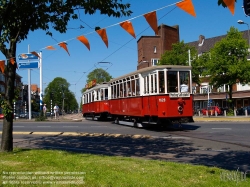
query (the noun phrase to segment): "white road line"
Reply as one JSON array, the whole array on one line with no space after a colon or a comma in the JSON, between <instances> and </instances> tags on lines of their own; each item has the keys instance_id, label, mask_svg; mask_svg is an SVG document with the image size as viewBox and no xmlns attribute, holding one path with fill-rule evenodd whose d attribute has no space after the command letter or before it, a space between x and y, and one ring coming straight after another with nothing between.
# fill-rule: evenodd
<instances>
[{"instance_id":1,"label":"white road line","mask_svg":"<svg viewBox=\"0 0 250 187\"><path fill-rule=\"evenodd\" d=\"M62 126L67 128L70 127L79 127L77 126Z\"/></svg>"},{"instance_id":2,"label":"white road line","mask_svg":"<svg viewBox=\"0 0 250 187\"><path fill-rule=\"evenodd\" d=\"M25 127L23 126L13 126L16 127Z\"/></svg>"},{"instance_id":3,"label":"white road line","mask_svg":"<svg viewBox=\"0 0 250 187\"><path fill-rule=\"evenodd\" d=\"M218 130L233 130L230 128L213 128L211 129Z\"/></svg>"},{"instance_id":4,"label":"white road line","mask_svg":"<svg viewBox=\"0 0 250 187\"><path fill-rule=\"evenodd\" d=\"M106 126L90 126L93 127L108 127Z\"/></svg>"},{"instance_id":5,"label":"white road line","mask_svg":"<svg viewBox=\"0 0 250 187\"><path fill-rule=\"evenodd\" d=\"M50 126L36 126L40 128L40 127L44 128L42 127L52 127Z\"/></svg>"}]
</instances>

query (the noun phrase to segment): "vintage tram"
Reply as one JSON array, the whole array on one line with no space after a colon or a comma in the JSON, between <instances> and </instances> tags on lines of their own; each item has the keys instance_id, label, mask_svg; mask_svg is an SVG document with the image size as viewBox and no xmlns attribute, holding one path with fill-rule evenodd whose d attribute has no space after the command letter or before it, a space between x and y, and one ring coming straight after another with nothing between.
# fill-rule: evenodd
<instances>
[{"instance_id":1,"label":"vintage tram","mask_svg":"<svg viewBox=\"0 0 250 187\"><path fill-rule=\"evenodd\" d=\"M139 127L150 125L167 125L176 122L180 123L185 122L193 122L193 106L192 83L191 66L167 65L162 65L160 66L155 66L144 68L123 76L111 80L107 83L99 84L88 89L83 93L82 100L82 112L84 117L89 117L92 119L113 119L115 123ZM185 91L181 88L185 82Z\"/></svg>"}]
</instances>

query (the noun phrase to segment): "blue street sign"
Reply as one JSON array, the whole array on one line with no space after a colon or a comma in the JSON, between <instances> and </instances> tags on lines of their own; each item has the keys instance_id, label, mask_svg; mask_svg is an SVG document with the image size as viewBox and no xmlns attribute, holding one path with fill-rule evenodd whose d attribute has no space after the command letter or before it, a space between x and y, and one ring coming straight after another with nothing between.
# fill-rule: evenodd
<instances>
[{"instance_id":1,"label":"blue street sign","mask_svg":"<svg viewBox=\"0 0 250 187\"><path fill-rule=\"evenodd\" d=\"M21 53L23 54L19 54L18 57L19 60L38 60L38 56L35 55L30 53Z\"/></svg>"},{"instance_id":2,"label":"blue street sign","mask_svg":"<svg viewBox=\"0 0 250 187\"><path fill-rule=\"evenodd\" d=\"M24 68L27 69L33 69L38 68L38 62L19 62L18 64L20 69Z\"/></svg>"}]
</instances>

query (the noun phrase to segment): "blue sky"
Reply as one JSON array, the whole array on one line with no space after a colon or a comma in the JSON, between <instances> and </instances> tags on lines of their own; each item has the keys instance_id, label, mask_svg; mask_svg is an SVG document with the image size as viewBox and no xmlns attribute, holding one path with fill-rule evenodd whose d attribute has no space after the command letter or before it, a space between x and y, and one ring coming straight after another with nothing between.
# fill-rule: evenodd
<instances>
[{"instance_id":1,"label":"blue sky","mask_svg":"<svg viewBox=\"0 0 250 187\"><path fill-rule=\"evenodd\" d=\"M203 35L208 38L226 34L232 25L241 31L249 29L247 25L241 25L237 23L238 19L250 24L249 18L245 16L242 7L242 0L239 0L236 4L234 15L226 8L217 5L217 0L192 0L196 14L195 18L172 4L179 2L178 0L123 0L123 2L127 2L131 4L131 9L133 13L130 17L114 18L97 14L90 16L81 14L81 21L73 21L69 23L67 33L61 34L53 31L53 38L46 35L44 31L39 31L31 32L26 40L17 45L17 55L21 53L28 53L28 46L31 51L42 51L43 73L43 89L55 78L60 77L64 78L71 84L70 89L76 96L77 101L80 101L81 94L80 90L85 86L88 73L97 68L104 68L111 76L116 77L135 71L137 66L137 41L141 36L154 35L154 31L150 28L143 15L152 11L157 10L158 25L165 24L170 26L179 25L180 33L180 40L184 40L185 43L198 40L199 35ZM136 35L136 40L119 26L118 23L129 19L131 19ZM106 29L109 42L109 47L107 48L99 36L93 29L98 26ZM31 84L40 84L40 69L31 69ZM22 78L23 84L28 84L28 69L20 69L16 71ZM75 38L83 34L88 40L90 44L90 51L80 42ZM57 44L66 40L70 57L64 49L60 48ZM52 51L43 49L50 45L54 46L57 50ZM0 58L4 60L4 56L0 54ZM85 27L79 30L80 25ZM99 62L110 62L104 64Z\"/></svg>"}]
</instances>

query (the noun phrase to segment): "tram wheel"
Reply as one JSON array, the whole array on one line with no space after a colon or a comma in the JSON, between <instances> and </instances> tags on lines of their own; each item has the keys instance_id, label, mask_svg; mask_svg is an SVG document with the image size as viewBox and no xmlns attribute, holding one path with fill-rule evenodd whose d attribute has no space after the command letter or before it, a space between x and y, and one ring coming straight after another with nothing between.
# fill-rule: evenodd
<instances>
[{"instance_id":1,"label":"tram wheel","mask_svg":"<svg viewBox=\"0 0 250 187\"><path fill-rule=\"evenodd\" d=\"M114 122L115 124L119 124L119 119L120 118L116 117Z\"/></svg>"}]
</instances>

